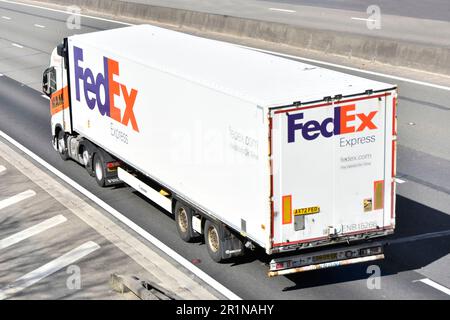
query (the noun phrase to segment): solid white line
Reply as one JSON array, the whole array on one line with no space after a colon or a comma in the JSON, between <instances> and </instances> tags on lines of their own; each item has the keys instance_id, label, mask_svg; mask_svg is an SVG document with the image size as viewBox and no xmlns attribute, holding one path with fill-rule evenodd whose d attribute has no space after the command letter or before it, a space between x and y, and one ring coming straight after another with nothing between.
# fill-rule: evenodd
<instances>
[{"instance_id":1,"label":"solid white line","mask_svg":"<svg viewBox=\"0 0 450 320\"><path fill-rule=\"evenodd\" d=\"M449 237L450 235L450 228L449 230L445 230L441 231L426 233L400 238L395 239L391 240L386 240L387 244L392 245L399 244L403 244L411 242L415 242L423 240L427 240L436 238L445 237Z\"/></svg>"},{"instance_id":2,"label":"solid white line","mask_svg":"<svg viewBox=\"0 0 450 320\"><path fill-rule=\"evenodd\" d=\"M79 260L100 248L100 246L93 241L89 241L42 266L19 278L9 285L0 290L0 300L6 299L32 285L38 282L44 278Z\"/></svg>"},{"instance_id":3,"label":"solid white line","mask_svg":"<svg viewBox=\"0 0 450 320\"><path fill-rule=\"evenodd\" d=\"M385 74L376 72L368 71L362 69L350 67L346 66L313 59L305 58L298 56L290 55L271 51L257 48L240 45L238 46L263 52L277 55L301 60L320 64L357 72L378 76L411 83L435 88L450 91L450 87L444 86L416 80ZM93 16L88 15L71 13L61 10L53 9L40 6L22 3L17 3L12 1L4 0L0 0L0 2L36 8L50 11L63 13L69 15L76 15L84 17L101 21L105 21L129 26L135 25L133 24L110 19L101 18Z\"/></svg>"},{"instance_id":4,"label":"solid white line","mask_svg":"<svg viewBox=\"0 0 450 320\"><path fill-rule=\"evenodd\" d=\"M43 94L42 96L41 94L41 97L46 99L49 100L51 99L47 96Z\"/></svg>"},{"instance_id":5,"label":"solid white line","mask_svg":"<svg viewBox=\"0 0 450 320\"><path fill-rule=\"evenodd\" d=\"M448 91L450 91L450 87L435 84L416 80L385 74L346 66L322 61L313 59L305 58L298 56L280 53L268 50L267 50L246 46L237 45L241 47L279 56L301 60L303 61L315 63L347 70L352 71L378 76L411 83L426 86Z\"/></svg>"},{"instance_id":6,"label":"solid white line","mask_svg":"<svg viewBox=\"0 0 450 320\"><path fill-rule=\"evenodd\" d=\"M372 19L360 18L355 17L351 17L352 20L356 20L367 21L375 22L377 20Z\"/></svg>"},{"instance_id":7,"label":"solid white line","mask_svg":"<svg viewBox=\"0 0 450 320\"><path fill-rule=\"evenodd\" d=\"M6 171L6 167L5 167L1 165L0 166L0 173L3 173L1 172Z\"/></svg>"},{"instance_id":8,"label":"solid white line","mask_svg":"<svg viewBox=\"0 0 450 320\"><path fill-rule=\"evenodd\" d=\"M45 28L45 26L38 24L34 24L35 27L41 28Z\"/></svg>"},{"instance_id":9,"label":"solid white line","mask_svg":"<svg viewBox=\"0 0 450 320\"><path fill-rule=\"evenodd\" d=\"M18 48L23 48L23 46L19 44L16 43L12 43L12 46L14 46Z\"/></svg>"},{"instance_id":10,"label":"solid white line","mask_svg":"<svg viewBox=\"0 0 450 320\"><path fill-rule=\"evenodd\" d=\"M424 279L417 280L430 286L448 295L450 295L450 289L429 279L428 278L424 278Z\"/></svg>"},{"instance_id":11,"label":"solid white line","mask_svg":"<svg viewBox=\"0 0 450 320\"><path fill-rule=\"evenodd\" d=\"M112 215L161 250L210 286L229 299L234 300L241 300L241 298L217 281L173 250L149 233L102 200L61 172L46 162L41 158L6 134L0 130L0 136L29 156L41 165L67 183L76 189Z\"/></svg>"},{"instance_id":12,"label":"solid white line","mask_svg":"<svg viewBox=\"0 0 450 320\"><path fill-rule=\"evenodd\" d=\"M68 219L62 215L57 215L38 224L24 230L16 233L4 239L0 240L0 250L6 248L26 239L45 231L66 221Z\"/></svg>"},{"instance_id":13,"label":"solid white line","mask_svg":"<svg viewBox=\"0 0 450 320\"><path fill-rule=\"evenodd\" d=\"M30 190L25 191L9 198L5 199L0 201L0 210L24 200L34 196L36 195L36 192L30 189Z\"/></svg>"},{"instance_id":14,"label":"solid white line","mask_svg":"<svg viewBox=\"0 0 450 320\"><path fill-rule=\"evenodd\" d=\"M405 183L406 181L399 178L395 178L395 182L401 184Z\"/></svg>"},{"instance_id":15,"label":"solid white line","mask_svg":"<svg viewBox=\"0 0 450 320\"><path fill-rule=\"evenodd\" d=\"M286 9L276 8L269 8L269 10L273 11L277 11L290 13L294 13L297 11L293 10Z\"/></svg>"},{"instance_id":16,"label":"solid white line","mask_svg":"<svg viewBox=\"0 0 450 320\"><path fill-rule=\"evenodd\" d=\"M3 19L7 20L11 20L11 18L6 16L2 16Z\"/></svg>"},{"instance_id":17,"label":"solid white line","mask_svg":"<svg viewBox=\"0 0 450 320\"><path fill-rule=\"evenodd\" d=\"M71 12L66 11L62 10L48 8L46 7L28 4L23 3L19 3L12 1L4 0L0 0L0 2L8 3L10 4L19 5L46 10L54 12L57 12L69 15L80 16L82 17L94 19L102 21L110 22L125 25L134 25L132 24L123 22L109 19L101 18L93 16Z\"/></svg>"}]
</instances>

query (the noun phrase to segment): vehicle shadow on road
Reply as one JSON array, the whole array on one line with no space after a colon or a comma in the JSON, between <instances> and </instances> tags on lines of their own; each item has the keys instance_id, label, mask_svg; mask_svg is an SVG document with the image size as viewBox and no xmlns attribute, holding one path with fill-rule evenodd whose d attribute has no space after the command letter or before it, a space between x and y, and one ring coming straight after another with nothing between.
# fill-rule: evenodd
<instances>
[{"instance_id":1,"label":"vehicle shadow on road","mask_svg":"<svg viewBox=\"0 0 450 320\"><path fill-rule=\"evenodd\" d=\"M352 265L336 268L313 271L285 276L290 280L295 283L293 286L287 287L282 291L289 291L345 282L368 279L373 273L368 271L368 266L376 264L380 267L381 277L391 275L406 271L419 269L426 266L450 253L450 236L444 236L419 240L414 240L415 236L431 233L450 230L450 215L431 208L404 197L397 195L397 224L395 234L386 239L393 240L412 240L392 244L387 246L385 250L385 259L375 263L367 263Z\"/></svg>"}]
</instances>

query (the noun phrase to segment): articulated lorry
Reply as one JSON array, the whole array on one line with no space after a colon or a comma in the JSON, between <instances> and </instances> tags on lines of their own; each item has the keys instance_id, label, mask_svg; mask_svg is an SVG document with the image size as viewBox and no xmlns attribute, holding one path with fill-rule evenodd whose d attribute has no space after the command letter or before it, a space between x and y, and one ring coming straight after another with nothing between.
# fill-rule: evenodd
<instances>
[{"instance_id":1,"label":"articulated lorry","mask_svg":"<svg viewBox=\"0 0 450 320\"><path fill-rule=\"evenodd\" d=\"M64 39L53 51L50 66L43 74L43 92L50 97L51 128L54 147L63 160L72 159L83 165L102 187L125 183L148 198L159 208L173 214L179 235L184 241L191 242L203 236L210 257L219 262L260 247L271 257L268 275L272 276L375 260L383 258L383 237L394 232L395 224L396 86L334 71L227 43L203 38L148 25L140 25L73 36Z\"/></svg>"}]
</instances>

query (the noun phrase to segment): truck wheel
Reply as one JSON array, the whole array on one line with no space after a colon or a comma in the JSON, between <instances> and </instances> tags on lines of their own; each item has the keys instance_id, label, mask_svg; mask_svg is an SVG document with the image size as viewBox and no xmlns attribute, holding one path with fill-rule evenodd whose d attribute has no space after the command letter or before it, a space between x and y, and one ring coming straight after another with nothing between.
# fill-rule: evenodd
<instances>
[{"instance_id":1,"label":"truck wheel","mask_svg":"<svg viewBox=\"0 0 450 320\"><path fill-rule=\"evenodd\" d=\"M217 262L221 262L224 260L222 253L224 245L224 242L222 238L220 230L217 224L207 220L205 224L204 231L205 241L207 248L209 254L212 259Z\"/></svg>"},{"instance_id":2,"label":"truck wheel","mask_svg":"<svg viewBox=\"0 0 450 320\"><path fill-rule=\"evenodd\" d=\"M192 223L192 209L183 203L177 200L175 207L175 212L174 212L177 230L180 236L180 238L186 242L193 242L197 236L195 231L193 230Z\"/></svg>"},{"instance_id":3,"label":"truck wheel","mask_svg":"<svg viewBox=\"0 0 450 320\"><path fill-rule=\"evenodd\" d=\"M65 161L69 159L67 152L66 144L65 133L63 130L60 130L58 134L57 140L58 152L61 158L61 159Z\"/></svg>"},{"instance_id":4,"label":"truck wheel","mask_svg":"<svg viewBox=\"0 0 450 320\"><path fill-rule=\"evenodd\" d=\"M95 175L95 173L93 169L92 163L90 163L89 158L90 157L88 149L85 147L83 147L81 154L83 159L83 163L85 168L91 177Z\"/></svg>"},{"instance_id":5,"label":"truck wheel","mask_svg":"<svg viewBox=\"0 0 450 320\"><path fill-rule=\"evenodd\" d=\"M105 180L106 172L105 163L100 153L96 153L94 156L93 165L94 172L96 181L100 187L104 187L105 185Z\"/></svg>"}]
</instances>

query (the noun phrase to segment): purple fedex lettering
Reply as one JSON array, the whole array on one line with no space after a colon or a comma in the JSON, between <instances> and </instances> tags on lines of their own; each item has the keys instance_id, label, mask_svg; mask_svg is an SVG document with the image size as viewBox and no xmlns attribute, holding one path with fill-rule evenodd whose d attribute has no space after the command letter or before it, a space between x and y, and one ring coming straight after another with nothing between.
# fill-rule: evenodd
<instances>
[{"instance_id":1,"label":"purple fedex lettering","mask_svg":"<svg viewBox=\"0 0 450 320\"><path fill-rule=\"evenodd\" d=\"M74 46L74 62L76 99L80 102L80 83L83 83L85 101L88 107L92 110L97 106L99 111L102 116L107 116L116 121L121 123L127 127L130 122L134 131L139 132L139 129L133 109L138 92L135 88L128 91L127 86L114 80L113 75L119 76L119 63L114 60L103 56L103 73L98 73L94 78L94 74L90 68L82 68L79 63L84 61L83 53L83 49ZM116 107L115 98L122 95L125 106L125 110L122 117L120 109ZM101 100L101 90L103 90L104 103Z\"/></svg>"},{"instance_id":2,"label":"purple fedex lettering","mask_svg":"<svg viewBox=\"0 0 450 320\"><path fill-rule=\"evenodd\" d=\"M334 108L334 117L325 118L322 122L315 120L310 120L303 123L298 121L304 119L304 113L291 114L287 114L288 143L295 142L295 135L297 130L301 130L302 137L309 141L314 140L321 135L326 138L332 137L334 135L338 135L362 131L366 128L370 130L377 129L376 125L372 121L378 111L373 111L368 114L360 113L354 114L351 112L355 111L355 105L338 106ZM360 120L361 124L357 127L351 125L352 122L356 121L356 117Z\"/></svg>"}]
</instances>

